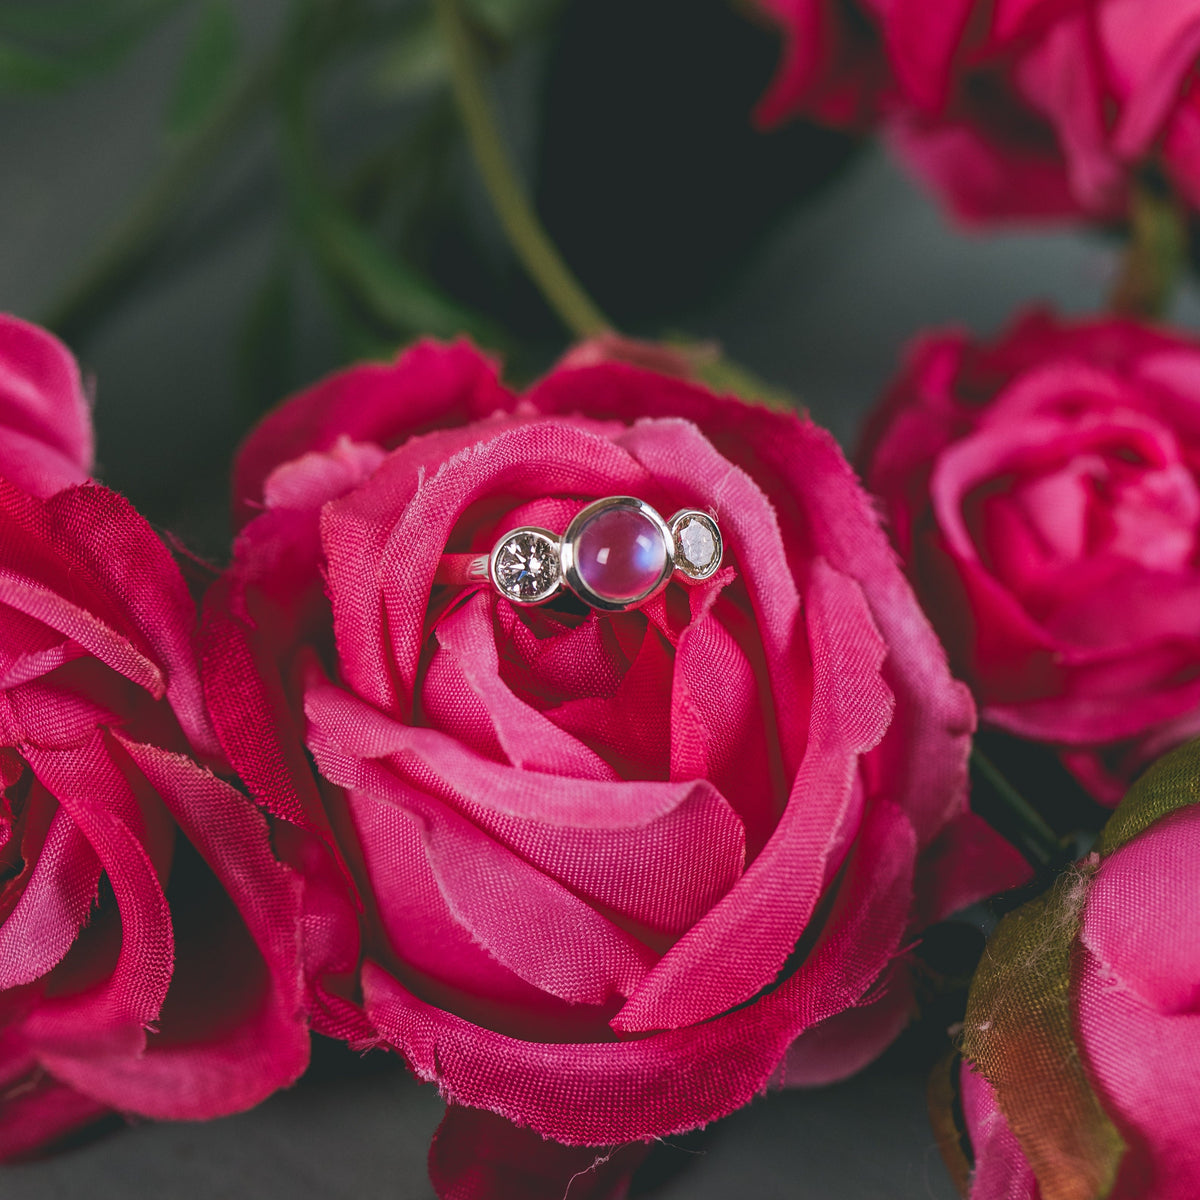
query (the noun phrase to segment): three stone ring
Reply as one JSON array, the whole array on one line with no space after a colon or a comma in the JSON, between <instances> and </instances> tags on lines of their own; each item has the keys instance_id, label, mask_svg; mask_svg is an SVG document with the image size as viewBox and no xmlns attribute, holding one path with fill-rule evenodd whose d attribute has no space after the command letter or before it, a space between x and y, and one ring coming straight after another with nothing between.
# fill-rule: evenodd
<instances>
[{"instance_id":1,"label":"three stone ring","mask_svg":"<svg viewBox=\"0 0 1200 1200\"><path fill-rule=\"evenodd\" d=\"M520 526L502 535L488 555L443 555L434 582L460 584L488 581L496 591L517 606L543 605L565 588L594 609L613 612L637 608L661 592L676 573L684 582L699 583L711 577L720 568L724 545L719 527L711 513L684 508L665 521L652 506L632 496L610 496L591 503L576 515L562 535L534 526Z\"/></svg>"}]
</instances>

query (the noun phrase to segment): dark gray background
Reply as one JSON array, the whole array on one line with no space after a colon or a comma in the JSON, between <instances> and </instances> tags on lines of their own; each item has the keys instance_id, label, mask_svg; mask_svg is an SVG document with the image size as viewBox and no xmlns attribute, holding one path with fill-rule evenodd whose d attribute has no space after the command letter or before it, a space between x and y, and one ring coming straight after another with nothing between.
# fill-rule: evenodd
<instances>
[{"instance_id":1,"label":"dark gray background","mask_svg":"<svg viewBox=\"0 0 1200 1200\"><path fill-rule=\"evenodd\" d=\"M893 370L907 338L925 326L953 323L990 333L1032 299L1080 313L1100 304L1114 269L1113 250L1098 239L1063 232L966 237L948 228L936 210L879 151L870 151L826 194L785 223L718 303L690 315L689 332L721 341L734 359L800 397L846 443ZM273 207L265 202L239 230L199 258L154 275L80 347L84 365L96 377L100 477L218 554L221 469L246 421L235 399L233 339L275 244ZM257 1111L206 1125L140 1126L49 1161L8 1169L0 1189L10 1200L49 1200L60 1197L288 1197L429 1198L423 1161L441 1107L432 1089L418 1087L398 1071L350 1075L336 1070L270 1100ZM119 73L56 98L0 98L0 308L36 319L161 159L163 101L185 31L174 21L151 39ZM839 1088L769 1097L721 1124L686 1171L657 1194L665 1197L841 1198L845 1200L940 1200L954 1195L925 1118L923 1069L899 1055ZM197 213L239 187L251 198L270 191L266 134L254 135L196 198ZM251 44L270 35L280 11L274 0L254 0L241 8ZM1185 296L1177 315L1196 325L1196 300ZM519 80L508 99L510 111L526 103Z\"/></svg>"}]
</instances>

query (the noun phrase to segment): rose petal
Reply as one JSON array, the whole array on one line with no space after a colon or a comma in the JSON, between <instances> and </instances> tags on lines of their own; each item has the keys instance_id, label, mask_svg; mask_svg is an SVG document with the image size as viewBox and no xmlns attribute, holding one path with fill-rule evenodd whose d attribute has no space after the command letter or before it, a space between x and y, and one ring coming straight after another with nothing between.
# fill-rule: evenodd
<instances>
[{"instance_id":1,"label":"rose petal","mask_svg":"<svg viewBox=\"0 0 1200 1200\"><path fill-rule=\"evenodd\" d=\"M517 1127L496 1114L450 1104L433 1140L429 1155L430 1177L440 1200L496 1200L508 1196L531 1200L620 1200L625 1195L633 1172L649 1151L648 1143L602 1147L570 1147L545 1139L531 1130Z\"/></svg>"},{"instance_id":2,"label":"rose petal","mask_svg":"<svg viewBox=\"0 0 1200 1200\"><path fill-rule=\"evenodd\" d=\"M20 1161L52 1146L58 1140L104 1117L110 1110L89 1097L44 1075L0 1097L0 1162Z\"/></svg>"},{"instance_id":3,"label":"rose petal","mask_svg":"<svg viewBox=\"0 0 1200 1200\"><path fill-rule=\"evenodd\" d=\"M66 812L56 812L52 825L18 901L0 927L0 989L14 988L42 977L63 959L87 918L97 893L102 867L90 843Z\"/></svg>"},{"instance_id":4,"label":"rose petal","mask_svg":"<svg viewBox=\"0 0 1200 1200\"><path fill-rule=\"evenodd\" d=\"M513 398L498 382L495 364L464 341L445 346L426 340L411 347L392 364L367 364L333 374L313 387L283 403L256 426L240 448L234 466L235 511L241 522L253 515L267 478L277 466L309 453L328 451L342 438L393 448L406 438L438 426L463 424L512 406Z\"/></svg>"},{"instance_id":5,"label":"rose petal","mask_svg":"<svg viewBox=\"0 0 1200 1200\"><path fill-rule=\"evenodd\" d=\"M902 89L919 107L935 111L941 109L948 99L952 84L951 68L975 6L974 0L951 0L932 5L919 0L895 0L885 9L884 30L889 60Z\"/></svg>"},{"instance_id":6,"label":"rose petal","mask_svg":"<svg viewBox=\"0 0 1200 1200\"><path fill-rule=\"evenodd\" d=\"M86 570L106 596L116 599L124 627L135 629L145 641L165 677L167 699L193 746L202 753L217 753L217 744L203 699L193 640L196 622L196 607L173 557L145 519L118 494L98 487L70 488L47 501L47 514L57 544L69 552L76 569L71 581L78 587L78 567Z\"/></svg>"},{"instance_id":7,"label":"rose petal","mask_svg":"<svg viewBox=\"0 0 1200 1200\"><path fill-rule=\"evenodd\" d=\"M185 834L197 846L234 904L260 958L262 975L239 947L236 926L223 930L219 921L209 928L210 944L180 949L189 958L199 950L202 970L209 975L229 969L239 983L252 982L249 996L244 987L225 985L212 997L203 1020L187 1017L176 1027L171 1002L164 1009L161 1033L150 1038L144 1057L95 1058L91 1063L47 1059L55 1073L117 1109L168 1119L205 1119L251 1107L279 1087L294 1082L308 1063L308 1045L297 945L299 898L298 882L271 854L266 823L253 806L224 783L186 758L127 740L122 746L171 809ZM123 926L123 939L127 944L131 932Z\"/></svg>"},{"instance_id":8,"label":"rose petal","mask_svg":"<svg viewBox=\"0 0 1200 1200\"><path fill-rule=\"evenodd\" d=\"M423 692L424 708L435 726L470 746L479 738L478 726L490 727L491 735L511 765L563 777L612 780L619 778L617 772L589 747L517 697L501 678L493 619L494 604L486 594L477 593L439 622L435 634L438 648L427 667Z\"/></svg>"},{"instance_id":9,"label":"rose petal","mask_svg":"<svg viewBox=\"0 0 1200 1200\"><path fill-rule=\"evenodd\" d=\"M1200 1010L1200 903L1197 899L1195 865L1200 859L1200 811L1194 806L1156 825L1152 835L1139 836L1104 861L1091 884L1079 937L1098 962L1099 979L1134 991L1143 1003L1165 1014Z\"/></svg>"},{"instance_id":10,"label":"rose petal","mask_svg":"<svg viewBox=\"0 0 1200 1200\"><path fill-rule=\"evenodd\" d=\"M574 1003L603 1004L615 992L628 996L656 956L648 948L621 931L559 883L542 874L435 796L438 774L446 772L448 753L407 779L375 758L346 754L346 742L376 740L376 753L409 751L439 735L398 725L332 687L310 690L307 708L312 723L307 741L327 780L398 806L421 827L424 852L454 917L496 958L525 981ZM525 773L511 772L510 792L518 797L526 786ZM535 787L559 789L560 781L530 773ZM447 781L454 787L470 790L470 777L453 772ZM482 772L496 772L494 765L478 760ZM461 749L457 755L465 766L471 757ZM455 744L443 739L449 752Z\"/></svg>"},{"instance_id":11,"label":"rose petal","mask_svg":"<svg viewBox=\"0 0 1200 1200\"><path fill-rule=\"evenodd\" d=\"M619 999L593 1004L568 1001L523 978L491 952L458 916L426 852L423 826L402 807L371 793L352 791L346 796L363 850L365 878L369 880L372 900L386 945L368 949L397 962L396 971L419 996L482 1026L520 1037L568 1041L612 1037L606 1023Z\"/></svg>"},{"instance_id":12,"label":"rose petal","mask_svg":"<svg viewBox=\"0 0 1200 1200\"><path fill-rule=\"evenodd\" d=\"M128 782L113 764L107 738L98 731L85 749L60 751L29 750L27 758L37 776L53 793L80 832L88 839L113 889L120 915L120 951L110 976L98 982L42 1002L24 1025L41 1062L57 1077L103 1102L107 1062L137 1055L144 1044L145 1029L158 1018L171 979L174 949L171 918L155 865L130 823L139 807Z\"/></svg>"},{"instance_id":13,"label":"rose petal","mask_svg":"<svg viewBox=\"0 0 1200 1200\"><path fill-rule=\"evenodd\" d=\"M809 1028L789 1048L781 1070L780 1081L785 1087L807 1087L824 1086L847 1078L872 1062L890 1045L913 1017L916 1005L907 966L897 963L890 968L862 1002Z\"/></svg>"},{"instance_id":14,"label":"rose petal","mask_svg":"<svg viewBox=\"0 0 1200 1200\"><path fill-rule=\"evenodd\" d=\"M969 1134L974 1162L970 1200L1040 1200L1037 1181L1016 1137L999 1109L993 1089L986 1079L964 1061L960 1069L960 1088L964 1117Z\"/></svg>"},{"instance_id":15,"label":"rose petal","mask_svg":"<svg viewBox=\"0 0 1200 1200\"><path fill-rule=\"evenodd\" d=\"M34 495L44 498L67 486L84 482L93 468L94 444L90 405L82 385L77 363L64 345L45 330L6 314L0 314L0 424L6 431L0 442L0 473Z\"/></svg>"},{"instance_id":16,"label":"rose petal","mask_svg":"<svg viewBox=\"0 0 1200 1200\"><path fill-rule=\"evenodd\" d=\"M1109 0L1097 8L1096 23L1113 89L1124 101L1113 137L1114 151L1127 160L1135 160L1148 153L1172 110L1180 101L1180 93L1200 51L1200 5L1193 0Z\"/></svg>"},{"instance_id":17,"label":"rose petal","mask_svg":"<svg viewBox=\"0 0 1200 1200\"><path fill-rule=\"evenodd\" d=\"M835 911L820 943L799 970L772 993L711 1021L618 1044L539 1043L505 1037L421 1002L376 963L365 961L362 974L366 1010L384 1038L399 1049L419 1077L437 1082L453 1102L475 1107L483 1105L513 1121L570 1145L599 1145L642 1140L689 1130L741 1107L761 1091L776 1070L788 1045L805 1029L856 1002L884 968L902 933L911 891L911 862L912 830L902 813L884 802L873 811L852 856Z\"/></svg>"},{"instance_id":18,"label":"rose petal","mask_svg":"<svg viewBox=\"0 0 1200 1200\"><path fill-rule=\"evenodd\" d=\"M1195 1135L1195 1116L1200 1099L1200 1012L1169 1013L1157 1004L1146 1004L1138 992L1122 985L1111 976L1104 961L1084 950L1076 970L1076 1036L1090 1076L1106 1109L1118 1125L1129 1148L1122 1163L1121 1177L1138 1181L1137 1188L1159 1200L1192 1200L1200 1186L1200 1148ZM1189 921L1195 925L1195 902L1189 911ZM1124 852L1107 860L1114 863Z\"/></svg>"},{"instance_id":19,"label":"rose petal","mask_svg":"<svg viewBox=\"0 0 1200 1200\"><path fill-rule=\"evenodd\" d=\"M677 1028L705 1020L746 1001L774 981L811 918L826 882L832 836L853 793L858 756L878 744L891 720L892 698L880 675L884 649L858 586L815 559L805 597L814 673L812 717L808 746L785 810L771 838L735 888L678 941L649 974L612 1022L621 1033Z\"/></svg>"}]
</instances>

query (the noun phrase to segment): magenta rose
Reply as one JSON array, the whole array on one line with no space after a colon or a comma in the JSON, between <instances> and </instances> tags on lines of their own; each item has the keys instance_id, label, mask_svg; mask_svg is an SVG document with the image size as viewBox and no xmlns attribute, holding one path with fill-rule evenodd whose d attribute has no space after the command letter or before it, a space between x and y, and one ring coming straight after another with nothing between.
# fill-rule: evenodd
<instances>
[{"instance_id":1,"label":"magenta rose","mask_svg":"<svg viewBox=\"0 0 1200 1200\"><path fill-rule=\"evenodd\" d=\"M521 396L503 387L492 363L467 345L420 344L391 364L348 369L283 405L250 436L236 463L236 501L244 519L232 566L207 604L206 690L223 747L252 792L284 823L322 837L329 853L305 852L314 937L306 944L317 1029L360 1042L389 1044L453 1103L431 1164L443 1195L487 1194L481 1169L463 1167L462 1146L503 1159L495 1114L524 1127L514 1169L544 1136L575 1147L631 1143L698 1126L743 1105L770 1083L834 1079L877 1054L906 1020L911 997L897 961L915 929L964 900L1012 881L1014 857L971 818L963 791L973 709L901 575L869 504L831 437L798 417L756 408L587 349ZM673 585L641 609L605 615L569 602L519 609L484 586L435 585L440 555L484 551L516 524L561 530L590 500L635 495L667 514L688 505L716 511L727 543L725 566L705 585Z\"/></svg>"},{"instance_id":2,"label":"magenta rose","mask_svg":"<svg viewBox=\"0 0 1200 1200\"><path fill-rule=\"evenodd\" d=\"M964 1036L969 1060L961 1070L962 1113L974 1165L969 1190L970 1200L1056 1200L1103 1195L1108 1200L1191 1200L1200 1194L1200 813L1200 744L1193 743L1152 768L1124 801L1103 833L1099 849L1067 876L1053 893L1006 919L994 937L972 990Z\"/></svg>"},{"instance_id":3,"label":"magenta rose","mask_svg":"<svg viewBox=\"0 0 1200 1200\"><path fill-rule=\"evenodd\" d=\"M5 317L0 325L0 573L0 1160L30 1154L107 1112L176 1118L206 1118L248 1107L300 1074L308 1058L298 967L299 886L271 854L265 821L243 796L196 762L220 754L205 711L192 641L196 610L175 562L145 521L118 495L86 482L93 439L76 367L66 349L44 332Z\"/></svg>"},{"instance_id":4,"label":"magenta rose","mask_svg":"<svg viewBox=\"0 0 1200 1200\"><path fill-rule=\"evenodd\" d=\"M1003 0L985 4L977 0L758 0L759 6L783 28L788 44L778 75L759 108L759 119L768 124L798 113L834 125L860 128L879 123L903 159L966 221L1083 215L1104 219L1125 213L1131 174L1155 162L1190 205L1200 207L1200 106L1190 82L1200 46L1200 4L1195 0L1065 0L1055 3Z\"/></svg>"},{"instance_id":5,"label":"magenta rose","mask_svg":"<svg viewBox=\"0 0 1200 1200\"><path fill-rule=\"evenodd\" d=\"M1115 804L1128 780L1151 759L1200 729L1200 346L1188 338L1113 319L1067 324L1034 312L992 345L978 345L960 333L932 334L918 342L867 433L862 462L868 486L882 498L910 578L962 677L971 684L985 721L1015 735L1060 746L1066 763L1101 801Z\"/></svg>"}]
</instances>

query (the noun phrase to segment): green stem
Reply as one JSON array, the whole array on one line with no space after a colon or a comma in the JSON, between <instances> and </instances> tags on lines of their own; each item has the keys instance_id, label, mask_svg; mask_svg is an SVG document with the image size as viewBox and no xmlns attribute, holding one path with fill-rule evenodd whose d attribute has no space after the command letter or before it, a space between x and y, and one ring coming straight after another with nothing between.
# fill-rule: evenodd
<instances>
[{"instance_id":1,"label":"green stem","mask_svg":"<svg viewBox=\"0 0 1200 1200\"><path fill-rule=\"evenodd\" d=\"M344 34L328 24L329 7L302 3L288 35L286 59L280 73L281 156L290 207L296 229L310 253L339 321L355 333L356 352L367 348L375 358L386 341L371 347L375 332L386 330L391 339L428 334L449 338L465 332L484 344L502 346L502 333L487 319L444 293L413 266L382 243L328 184L311 115L309 90L314 77ZM378 329L372 331L353 319L356 311Z\"/></svg>"},{"instance_id":2,"label":"green stem","mask_svg":"<svg viewBox=\"0 0 1200 1200\"><path fill-rule=\"evenodd\" d=\"M613 328L563 261L539 220L505 148L483 84L477 46L457 0L434 0L439 24L448 49L455 95L479 171L498 217L513 248L536 285L565 326L577 337L593 336Z\"/></svg>"},{"instance_id":3,"label":"green stem","mask_svg":"<svg viewBox=\"0 0 1200 1200\"><path fill-rule=\"evenodd\" d=\"M1054 831L1033 807L1008 780L996 765L975 745L971 751L971 763L994 791L1020 830L1031 852L1043 867L1056 867L1063 863L1064 847Z\"/></svg>"},{"instance_id":4,"label":"green stem","mask_svg":"<svg viewBox=\"0 0 1200 1200\"><path fill-rule=\"evenodd\" d=\"M99 309L106 305L140 273L160 244L166 224L179 203L185 199L196 178L268 95L278 64L272 55L244 78L214 110L207 120L177 148L171 157L122 218L109 232L76 279L70 283L42 316L42 322L68 340L79 332Z\"/></svg>"},{"instance_id":5,"label":"green stem","mask_svg":"<svg viewBox=\"0 0 1200 1200\"><path fill-rule=\"evenodd\" d=\"M1165 314L1180 280L1188 255L1188 231L1186 213L1182 204L1165 184L1137 178L1131 190L1129 238L1109 301L1110 310L1120 315L1145 319L1159 319Z\"/></svg>"}]
</instances>

